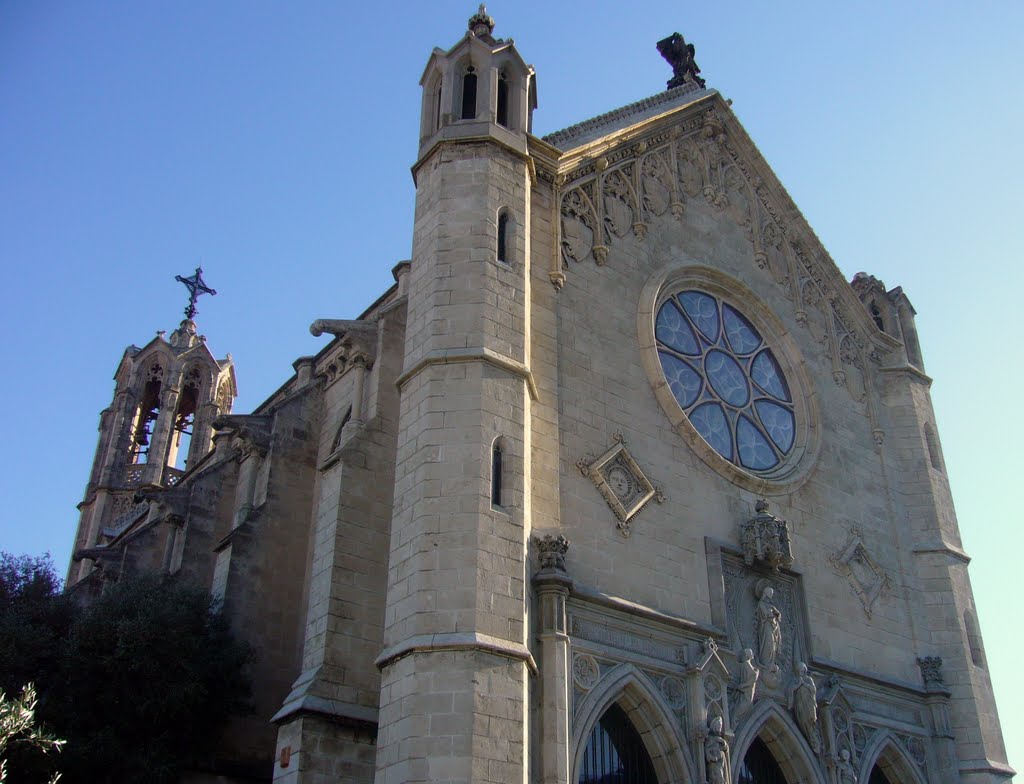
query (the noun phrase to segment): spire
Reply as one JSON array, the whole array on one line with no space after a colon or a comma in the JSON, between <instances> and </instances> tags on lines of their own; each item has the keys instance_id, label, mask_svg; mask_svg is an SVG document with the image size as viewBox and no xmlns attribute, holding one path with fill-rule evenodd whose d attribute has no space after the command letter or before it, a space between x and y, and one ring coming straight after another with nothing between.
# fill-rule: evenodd
<instances>
[{"instance_id":1,"label":"spire","mask_svg":"<svg viewBox=\"0 0 1024 784\"><path fill-rule=\"evenodd\" d=\"M480 3L477 13L470 17L468 23L468 27L472 34L478 37L490 37L493 32L495 26L495 22L493 18L487 14L485 3Z\"/></svg>"},{"instance_id":2,"label":"spire","mask_svg":"<svg viewBox=\"0 0 1024 784\"><path fill-rule=\"evenodd\" d=\"M190 293L189 305L184 310L187 320L192 320L197 313L196 302L198 297L204 294L217 295L216 291L206 285L202 278L202 267L197 267L194 274L186 278L179 275L175 276L175 280L184 284Z\"/></svg>"}]
</instances>

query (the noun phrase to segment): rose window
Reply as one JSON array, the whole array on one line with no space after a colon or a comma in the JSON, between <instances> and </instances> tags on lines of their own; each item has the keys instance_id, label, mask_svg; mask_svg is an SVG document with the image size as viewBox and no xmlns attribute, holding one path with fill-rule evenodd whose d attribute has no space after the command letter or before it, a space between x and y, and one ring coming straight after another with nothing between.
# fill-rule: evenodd
<instances>
[{"instance_id":1,"label":"rose window","mask_svg":"<svg viewBox=\"0 0 1024 784\"><path fill-rule=\"evenodd\" d=\"M767 472L777 467L793 449L795 438L795 417L792 396L778 361L757 330L739 311L719 298L697 290L684 290L667 299L658 311L655 327L658 355L668 384L676 400L700 436L722 457L741 468L755 472Z\"/></svg>"}]
</instances>

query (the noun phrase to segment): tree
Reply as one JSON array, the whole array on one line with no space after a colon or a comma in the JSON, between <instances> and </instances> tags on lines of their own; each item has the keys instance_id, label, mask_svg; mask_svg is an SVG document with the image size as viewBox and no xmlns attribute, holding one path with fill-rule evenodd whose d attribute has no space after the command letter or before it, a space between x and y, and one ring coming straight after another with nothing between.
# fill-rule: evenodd
<instances>
[{"instance_id":1,"label":"tree","mask_svg":"<svg viewBox=\"0 0 1024 784\"><path fill-rule=\"evenodd\" d=\"M45 752L53 750L59 751L65 741L59 739L38 725L34 718L37 701L34 685L30 683L23 688L20 698L10 699L0 689L0 782L7 781L7 753L9 748L16 745ZM55 784L60 777L60 773L55 773L50 779L51 784Z\"/></svg>"},{"instance_id":2,"label":"tree","mask_svg":"<svg viewBox=\"0 0 1024 784\"><path fill-rule=\"evenodd\" d=\"M44 688L55 680L62 641L69 633L74 616L74 608L70 600L60 592L61 584L48 554L39 557L25 556L16 557L0 551L0 690L16 695L26 683L35 682Z\"/></svg>"},{"instance_id":3,"label":"tree","mask_svg":"<svg viewBox=\"0 0 1024 784\"><path fill-rule=\"evenodd\" d=\"M249 696L248 667L250 648L235 640L207 592L182 580L154 575L127 577L108 585L85 609L78 609L62 594L48 559L0 558L0 680L8 680L7 667L40 685L39 717L68 741L59 765L69 781L147 783L177 782L183 770L200 764L212 753L230 716L246 709ZM37 766L30 775L19 776L19 781L45 781L49 773ZM4 633L11 628L25 645L5 645ZM34 632L40 641L33 643L29 632Z\"/></svg>"},{"instance_id":4,"label":"tree","mask_svg":"<svg viewBox=\"0 0 1024 784\"><path fill-rule=\"evenodd\" d=\"M76 619L61 659L64 676L51 707L54 725L69 737L68 755L62 765L71 780L102 782L168 782L177 780L183 768L196 764L212 751L229 716L246 708L249 692L246 671L250 649L234 639L223 617L216 611L207 592L181 581L145 574L113 583Z\"/></svg>"}]
</instances>

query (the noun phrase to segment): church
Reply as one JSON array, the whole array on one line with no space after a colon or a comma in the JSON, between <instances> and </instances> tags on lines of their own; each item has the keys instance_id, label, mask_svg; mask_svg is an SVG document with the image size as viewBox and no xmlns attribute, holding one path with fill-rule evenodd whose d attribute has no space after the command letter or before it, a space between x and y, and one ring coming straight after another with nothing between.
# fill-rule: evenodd
<instances>
[{"instance_id":1,"label":"church","mask_svg":"<svg viewBox=\"0 0 1024 784\"><path fill-rule=\"evenodd\" d=\"M1006 756L910 298L868 272L846 280L720 94L702 80L692 45L676 32L656 45L672 71L666 90L541 138L532 134L538 76L481 6L453 47L432 51L423 70L412 258L393 267L394 284L360 314L311 314L315 354L299 357L277 391L250 413L235 413L236 367L208 346L195 321L197 296L213 293L199 271L181 278L192 296L178 329L125 351L116 370L75 538L67 586L84 599L126 573L156 571L208 587L238 635L259 651L252 672L256 710L226 726L219 756L184 782L588 784L988 784L1013 778Z\"/></svg>"}]
</instances>

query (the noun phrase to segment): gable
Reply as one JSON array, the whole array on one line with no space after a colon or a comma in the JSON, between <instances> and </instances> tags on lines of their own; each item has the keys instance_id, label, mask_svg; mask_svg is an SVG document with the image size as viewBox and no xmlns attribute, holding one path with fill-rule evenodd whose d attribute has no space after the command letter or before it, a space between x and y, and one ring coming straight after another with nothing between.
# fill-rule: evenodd
<instances>
[{"instance_id":1,"label":"gable","mask_svg":"<svg viewBox=\"0 0 1024 784\"><path fill-rule=\"evenodd\" d=\"M560 250L549 275L556 288L565 285L582 263L617 268L616 254L628 253L627 244L657 243L656 234L666 234L665 219L686 223L700 212L699 224L711 234L733 237L732 253L746 257L747 269L733 271L742 282L768 278L789 303L786 329L803 328L829 353L832 379L874 420L868 375L902 344L877 328L851 287L721 96L713 90L696 90L687 85L546 137L545 141L562 147L550 165L554 170L539 173L551 181L560 212L555 243Z\"/></svg>"}]
</instances>

